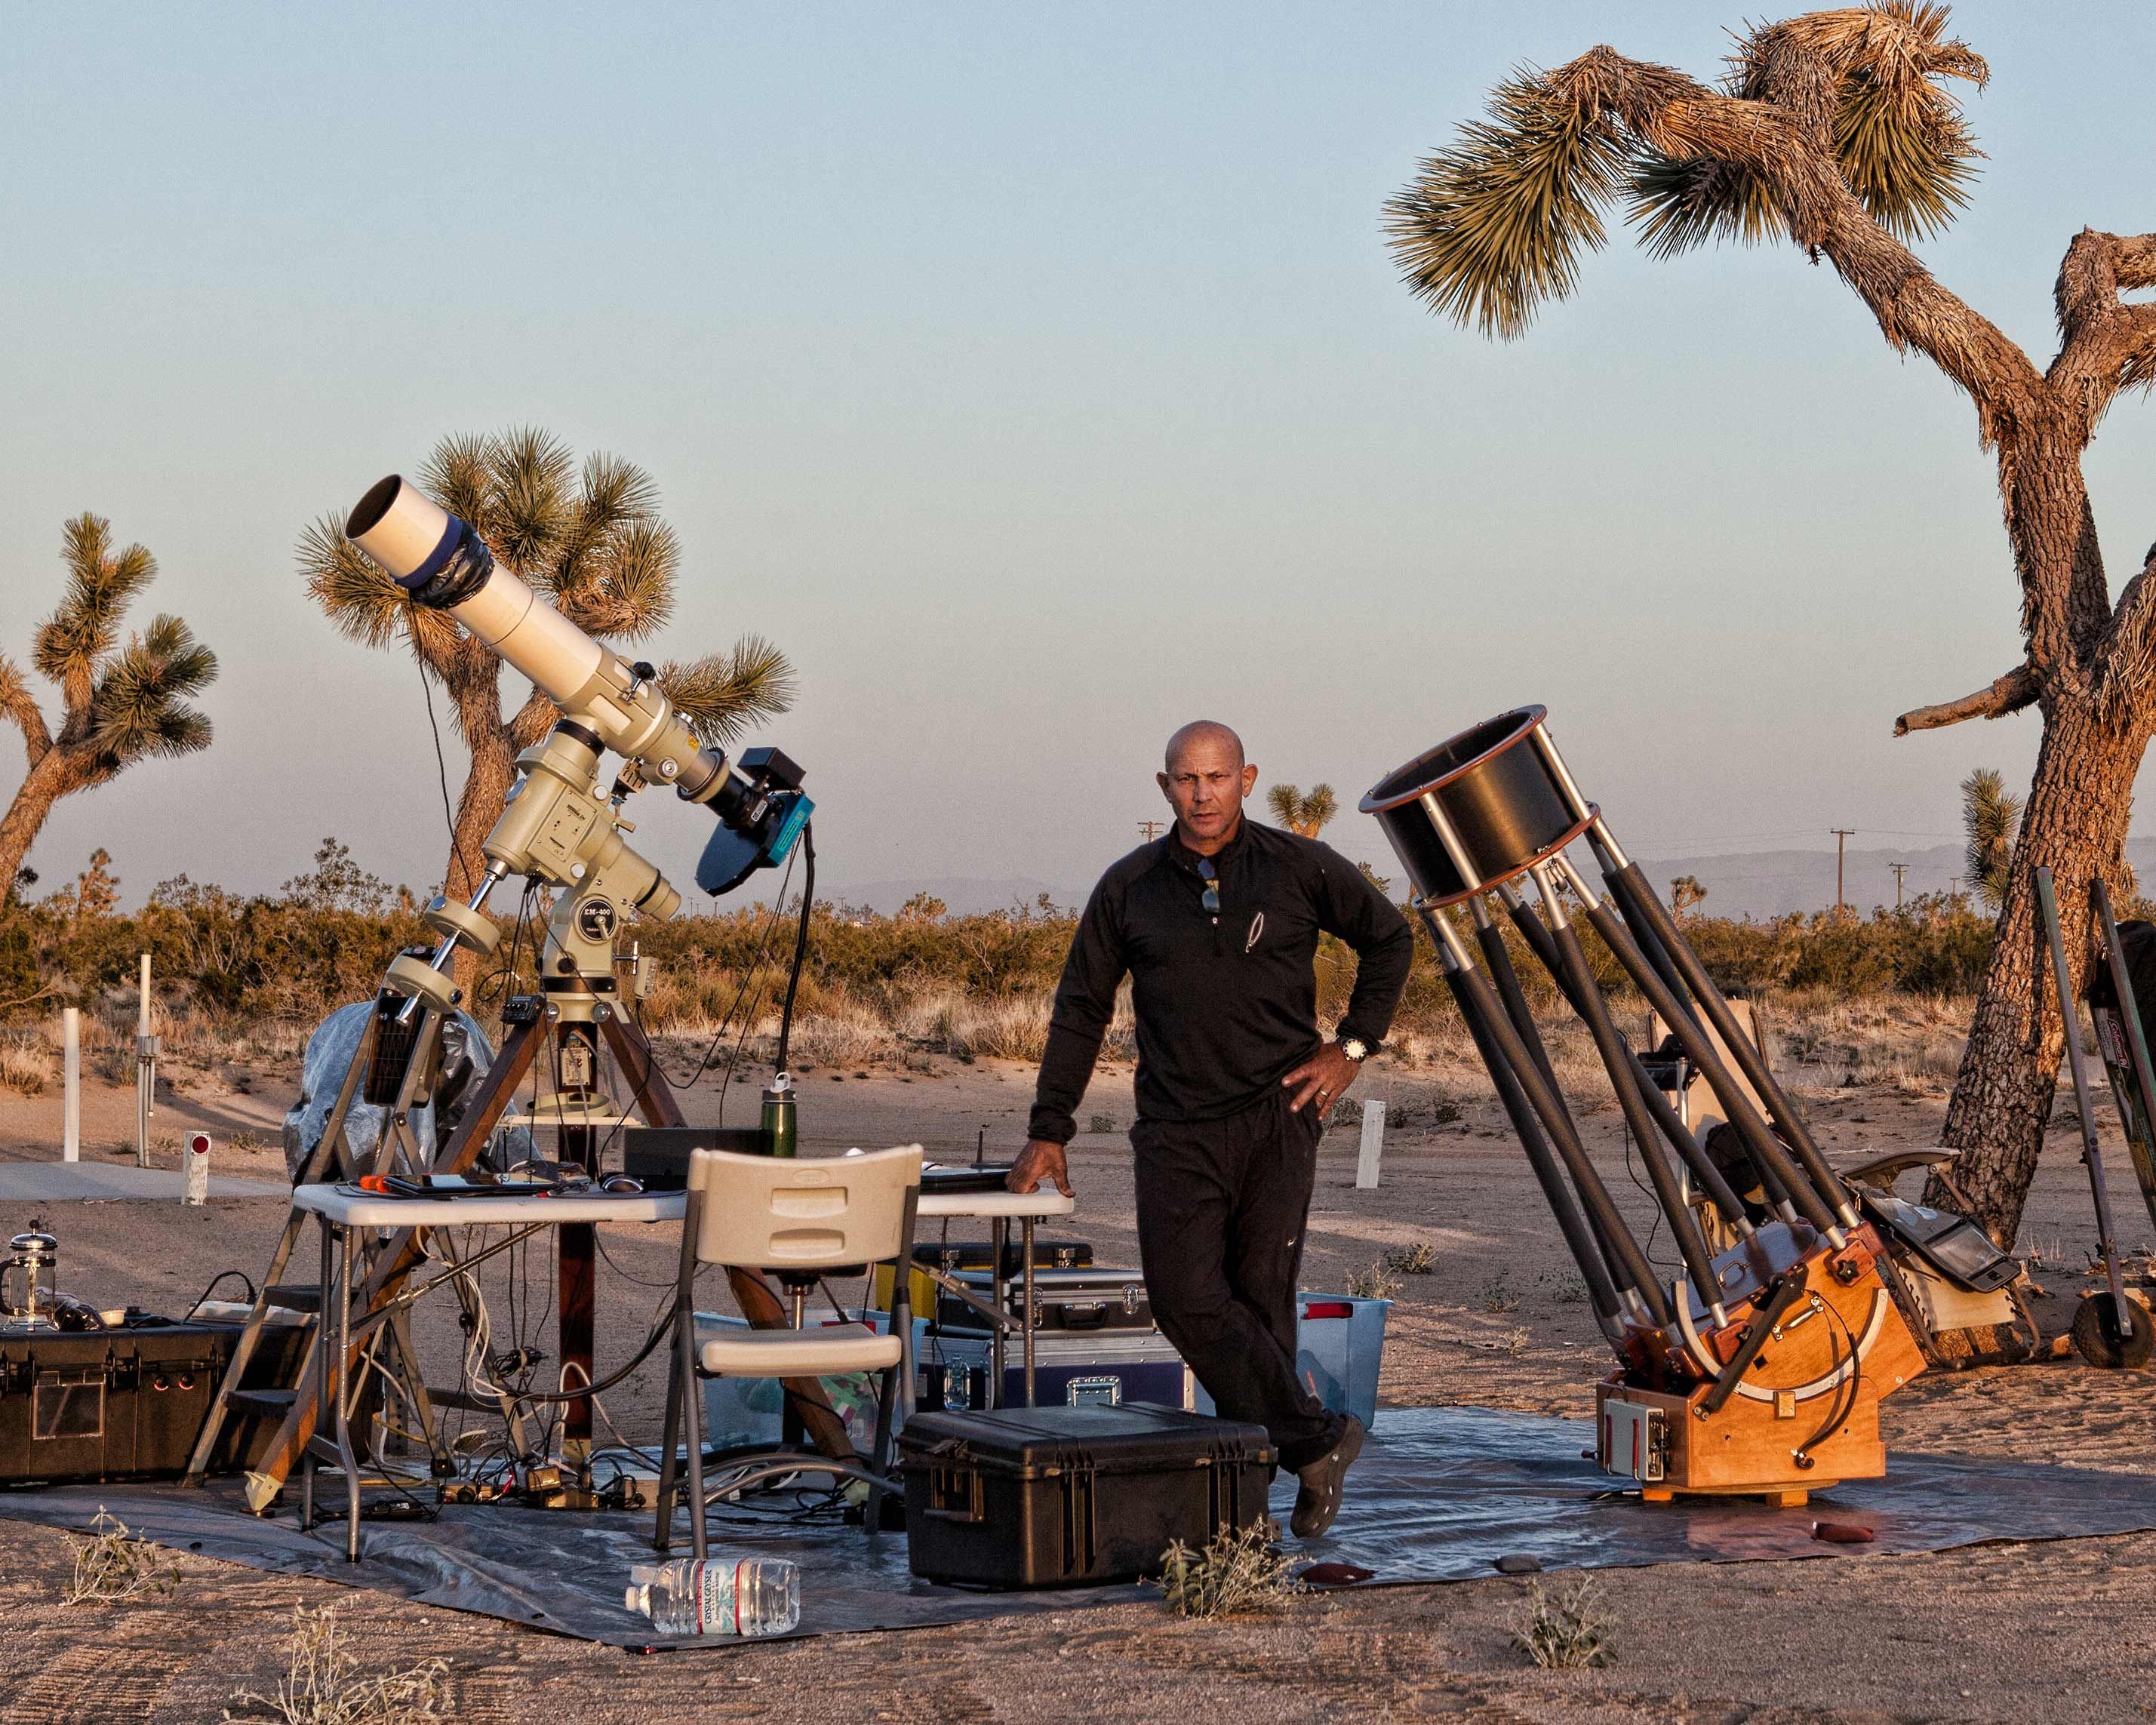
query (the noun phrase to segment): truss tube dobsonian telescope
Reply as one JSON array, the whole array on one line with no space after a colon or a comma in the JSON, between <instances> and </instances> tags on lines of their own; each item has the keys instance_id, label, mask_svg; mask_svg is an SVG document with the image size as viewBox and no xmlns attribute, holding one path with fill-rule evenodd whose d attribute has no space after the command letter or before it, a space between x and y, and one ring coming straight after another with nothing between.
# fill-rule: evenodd
<instances>
[{"instance_id":1,"label":"truss tube dobsonian telescope","mask_svg":"<svg viewBox=\"0 0 2156 1725\"><path fill-rule=\"evenodd\" d=\"M1620 1363L1598 1393L1604 1471L1632 1474L1649 1492L1765 1490L1787 1498L1828 1483L1822 1473L1867 1477L1884 1470L1876 1435L1876 1400L1922 1369L1922 1358L1879 1276L1882 1248L1706 969L1563 762L1537 706L1502 714L1417 757L1373 788L1360 807L1378 820L1414 886L1414 907L1437 949L1450 988ZM1586 1027L1647 1171L1651 1197L1683 1260L1683 1275L1663 1284L1588 1155L1532 1018L1505 936L1508 923ZM1582 943L1582 915L1711 1087L1753 1162L1774 1214L1758 1224L1620 1030ZM1686 1173L1727 1222L1738 1244L1714 1255L1683 1184ZM1565 855L1583 838L1595 853L1609 896L1597 894ZM1471 948L1450 912L1464 904L1473 916ZM1799 1379L1775 1388L1758 1380L1770 1366ZM1514 889L1522 878L1535 885L1535 906Z\"/></svg>"}]
</instances>

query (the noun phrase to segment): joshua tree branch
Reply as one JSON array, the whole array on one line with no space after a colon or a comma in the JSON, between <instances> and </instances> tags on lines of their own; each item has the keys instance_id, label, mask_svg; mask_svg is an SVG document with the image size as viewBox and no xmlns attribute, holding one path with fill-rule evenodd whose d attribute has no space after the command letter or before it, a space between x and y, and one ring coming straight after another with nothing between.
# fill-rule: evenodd
<instances>
[{"instance_id":1,"label":"joshua tree branch","mask_svg":"<svg viewBox=\"0 0 2156 1725\"><path fill-rule=\"evenodd\" d=\"M1983 689L1954 701L1914 709L1897 717L1893 732L1897 737L1917 731L1941 728L1974 718L1995 719L2020 711L2035 701L2041 694L2041 682L2034 667L2025 663L1996 679Z\"/></svg>"},{"instance_id":2,"label":"joshua tree branch","mask_svg":"<svg viewBox=\"0 0 2156 1725\"><path fill-rule=\"evenodd\" d=\"M2156 285L2156 234L2123 237L2085 228L2070 244L2055 285L2055 307L2062 343L2047 377L2062 403L2071 403L2081 412L2083 438L2089 436L2118 390L2150 382L2152 362L2156 362L2156 305L2122 303L2120 292Z\"/></svg>"},{"instance_id":3,"label":"joshua tree branch","mask_svg":"<svg viewBox=\"0 0 2156 1725\"><path fill-rule=\"evenodd\" d=\"M54 743L46 722L18 667L10 660L0 655L0 713L22 732L28 767L33 768L51 748Z\"/></svg>"},{"instance_id":4,"label":"joshua tree branch","mask_svg":"<svg viewBox=\"0 0 2156 1725\"><path fill-rule=\"evenodd\" d=\"M1824 61L1799 42L1786 40L1771 44L1759 100L1725 95L1666 67L1631 60L1604 46L1550 74L1551 82L1586 110L1614 117L1647 146L1671 159L1719 162L1748 170L1768 187L1794 242L1825 258L1871 309L1884 336L1897 351L1915 347L1974 398L1984 444L1994 444L2041 399L2044 379L2021 349L1983 316L1938 282L1911 250L1870 217L1840 175L1830 136L1832 75Z\"/></svg>"},{"instance_id":5,"label":"joshua tree branch","mask_svg":"<svg viewBox=\"0 0 2156 1725\"><path fill-rule=\"evenodd\" d=\"M2097 660L2097 695L2114 721L2132 725L2138 717L2145 732L2153 716L2138 712L2156 685L2156 546L2151 547L2140 572L2126 585L2102 639Z\"/></svg>"}]
</instances>

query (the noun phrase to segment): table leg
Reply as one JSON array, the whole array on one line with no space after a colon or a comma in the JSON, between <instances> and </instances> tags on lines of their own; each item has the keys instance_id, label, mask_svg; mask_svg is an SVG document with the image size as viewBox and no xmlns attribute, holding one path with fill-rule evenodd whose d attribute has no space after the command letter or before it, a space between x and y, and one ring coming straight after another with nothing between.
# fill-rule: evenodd
<instances>
[{"instance_id":1,"label":"table leg","mask_svg":"<svg viewBox=\"0 0 2156 1725\"><path fill-rule=\"evenodd\" d=\"M347 1560L356 1563L360 1556L361 1488L358 1463L352 1445L350 1427L350 1399L346 1373L340 1369L334 1386L336 1441L346 1482L348 1517ZM340 1366L351 1358L350 1331L352 1281L353 1230L348 1227L341 1230L337 1321L338 1330L336 1360Z\"/></svg>"},{"instance_id":2,"label":"table leg","mask_svg":"<svg viewBox=\"0 0 2156 1725\"><path fill-rule=\"evenodd\" d=\"M1025 1405L1030 1409L1036 1405L1034 1325L1036 1322L1034 1248L1035 1219L1029 1215L1022 1220L1022 1271L1024 1291L1024 1314L1023 1354Z\"/></svg>"},{"instance_id":3,"label":"table leg","mask_svg":"<svg viewBox=\"0 0 2156 1725\"><path fill-rule=\"evenodd\" d=\"M566 1387L579 1388L594 1382L593 1358L595 1305L595 1226L588 1223L568 1223L558 1229L558 1351ZM582 1484L588 1471L593 1431L593 1406L588 1396L563 1404L562 1461L575 1470Z\"/></svg>"},{"instance_id":4,"label":"table leg","mask_svg":"<svg viewBox=\"0 0 2156 1725\"><path fill-rule=\"evenodd\" d=\"M990 1389L988 1400L991 1409L1005 1406L1004 1385L1009 1321L1007 1312L1007 1282L1004 1266L1009 1234L1008 1219L998 1216L992 1223L992 1302L997 1316L991 1331Z\"/></svg>"},{"instance_id":5,"label":"table leg","mask_svg":"<svg viewBox=\"0 0 2156 1725\"><path fill-rule=\"evenodd\" d=\"M320 1242L320 1271L318 1285L322 1298L318 1301L314 1337L316 1383L319 1385L329 1384L331 1335L326 1300L332 1280L331 1227L326 1217L316 1217ZM302 1532L310 1531L314 1522L315 1458L311 1446L302 1455L300 1523Z\"/></svg>"}]
</instances>

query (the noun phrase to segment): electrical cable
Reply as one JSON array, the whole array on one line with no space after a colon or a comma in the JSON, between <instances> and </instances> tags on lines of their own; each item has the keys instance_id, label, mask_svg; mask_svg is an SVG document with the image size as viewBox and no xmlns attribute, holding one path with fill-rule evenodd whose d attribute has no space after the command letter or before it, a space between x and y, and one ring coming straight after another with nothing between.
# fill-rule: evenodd
<instances>
[{"instance_id":1,"label":"electrical cable","mask_svg":"<svg viewBox=\"0 0 2156 1725\"><path fill-rule=\"evenodd\" d=\"M445 756L434 708L426 661L419 653L416 626L408 625L408 633L413 645L438 762L438 775L453 860L465 869L467 883L476 881L480 872L471 869L469 859L465 856L457 831L447 783ZM442 886L445 896L449 890L446 880Z\"/></svg>"},{"instance_id":2,"label":"electrical cable","mask_svg":"<svg viewBox=\"0 0 2156 1725\"><path fill-rule=\"evenodd\" d=\"M815 857L813 837L813 819L803 824L800 843L804 858L804 880L795 947L783 1007L774 1068L779 1074L788 1071L788 1052L797 993L804 963L809 935L814 894Z\"/></svg>"},{"instance_id":3,"label":"electrical cable","mask_svg":"<svg viewBox=\"0 0 2156 1725\"><path fill-rule=\"evenodd\" d=\"M259 1298L257 1286L245 1273L235 1267L219 1272L209 1283L188 1308L182 1322L192 1319L221 1281L231 1276L238 1276L247 1287L247 1301L250 1307Z\"/></svg>"}]
</instances>

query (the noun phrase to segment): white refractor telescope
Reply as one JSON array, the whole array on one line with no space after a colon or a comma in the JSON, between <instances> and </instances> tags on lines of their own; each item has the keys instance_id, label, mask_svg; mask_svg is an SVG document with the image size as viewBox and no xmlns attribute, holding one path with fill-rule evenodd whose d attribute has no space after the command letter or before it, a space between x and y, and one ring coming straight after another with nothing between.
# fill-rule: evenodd
<instances>
[{"instance_id":1,"label":"white refractor telescope","mask_svg":"<svg viewBox=\"0 0 2156 1725\"><path fill-rule=\"evenodd\" d=\"M514 872L563 890L549 927L548 966L567 976L611 978L613 937L626 916L671 916L680 898L654 867L624 843L620 804L629 793L650 783L672 785L682 798L709 807L719 821L697 866L697 882L716 895L786 857L805 829L813 804L800 789L801 770L778 749L752 749L732 768L722 752L704 747L674 710L649 665L628 663L583 631L512 573L498 567L476 531L393 474L367 491L346 521L346 534L418 605L445 612L560 706L563 716L547 737L519 757L520 776L483 848L490 866L468 906L436 899L425 918L444 938L430 961L409 954L392 964L389 983L411 997L408 1014L424 999L447 1011L455 997L443 969L459 942L490 951L498 931L480 911L495 882ZM599 758L608 749L629 761L609 794L601 788Z\"/></svg>"}]
</instances>

